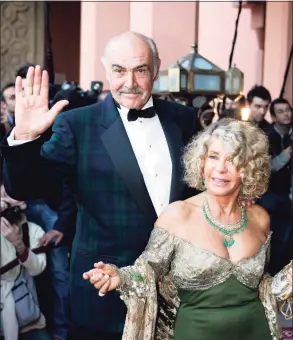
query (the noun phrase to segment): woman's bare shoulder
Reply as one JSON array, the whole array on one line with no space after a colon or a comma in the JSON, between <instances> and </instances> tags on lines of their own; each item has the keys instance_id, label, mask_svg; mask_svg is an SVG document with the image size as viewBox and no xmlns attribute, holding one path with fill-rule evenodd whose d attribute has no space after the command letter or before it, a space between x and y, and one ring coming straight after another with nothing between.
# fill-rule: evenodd
<instances>
[{"instance_id":1,"label":"woman's bare shoulder","mask_svg":"<svg viewBox=\"0 0 293 340\"><path fill-rule=\"evenodd\" d=\"M171 233L176 233L176 229L180 226L187 222L200 206L201 200L195 196L191 198L184 201L177 201L169 205L158 218L155 224L158 227L166 230Z\"/></svg>"},{"instance_id":2,"label":"woman's bare shoulder","mask_svg":"<svg viewBox=\"0 0 293 340\"><path fill-rule=\"evenodd\" d=\"M249 217L253 219L253 223L254 223L256 227L260 228L266 234L268 234L270 229L270 217L267 211L262 207L256 204L253 205L247 208L248 216Z\"/></svg>"},{"instance_id":3,"label":"woman's bare shoulder","mask_svg":"<svg viewBox=\"0 0 293 340\"><path fill-rule=\"evenodd\" d=\"M161 214L158 218L155 224L157 228L158 227L167 231L171 233L173 233L176 227L176 226L180 225L189 218L191 211L189 204L188 204L184 201L177 201L172 203L161 213Z\"/></svg>"}]
</instances>

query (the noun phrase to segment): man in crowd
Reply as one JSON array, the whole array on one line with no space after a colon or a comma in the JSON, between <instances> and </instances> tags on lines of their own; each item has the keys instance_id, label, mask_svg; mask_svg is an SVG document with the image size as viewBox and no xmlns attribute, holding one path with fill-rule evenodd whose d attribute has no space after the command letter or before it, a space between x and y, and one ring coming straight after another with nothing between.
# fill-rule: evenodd
<instances>
[{"instance_id":1,"label":"man in crowd","mask_svg":"<svg viewBox=\"0 0 293 340\"><path fill-rule=\"evenodd\" d=\"M275 273L281 269L290 259L288 248L292 247L292 202L290 198L292 167L292 146L293 142L292 125L292 109L288 101L283 98L273 100L270 106L270 110L271 116L274 122L273 128L269 134L269 140L271 160L271 174L270 183L268 191L262 200L264 208L266 204L271 216L271 227L274 232L272 237L271 272Z\"/></svg>"},{"instance_id":2,"label":"man in crowd","mask_svg":"<svg viewBox=\"0 0 293 340\"><path fill-rule=\"evenodd\" d=\"M271 130L272 126L265 118L265 116L268 110L269 106L271 102L271 96L269 91L265 87L256 85L248 92L247 96L247 100L250 111L250 119L252 123L253 123L261 129L267 134Z\"/></svg>"},{"instance_id":3,"label":"man in crowd","mask_svg":"<svg viewBox=\"0 0 293 340\"><path fill-rule=\"evenodd\" d=\"M11 129L14 125L14 121L15 103L15 84L11 82L12 83L7 83L1 90L1 101L3 102L1 106L1 110L5 108L8 125Z\"/></svg>"}]
</instances>

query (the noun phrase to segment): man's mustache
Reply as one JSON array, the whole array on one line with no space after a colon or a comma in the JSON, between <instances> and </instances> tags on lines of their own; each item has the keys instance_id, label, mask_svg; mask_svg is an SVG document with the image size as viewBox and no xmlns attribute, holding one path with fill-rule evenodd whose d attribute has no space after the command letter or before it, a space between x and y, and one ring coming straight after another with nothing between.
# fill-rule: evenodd
<instances>
[{"instance_id":1,"label":"man's mustache","mask_svg":"<svg viewBox=\"0 0 293 340\"><path fill-rule=\"evenodd\" d=\"M143 94L143 91L141 89L137 88L123 88L117 91L118 95L121 95L122 93L129 94Z\"/></svg>"}]
</instances>

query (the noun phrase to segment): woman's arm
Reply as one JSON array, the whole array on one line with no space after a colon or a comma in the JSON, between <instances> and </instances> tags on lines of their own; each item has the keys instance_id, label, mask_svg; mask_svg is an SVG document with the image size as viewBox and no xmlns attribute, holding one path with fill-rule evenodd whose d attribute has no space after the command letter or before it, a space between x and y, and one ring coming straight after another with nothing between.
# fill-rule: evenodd
<instances>
[{"instance_id":1,"label":"woman's arm","mask_svg":"<svg viewBox=\"0 0 293 340\"><path fill-rule=\"evenodd\" d=\"M34 276L41 274L44 270L46 266L46 254L44 253L38 254L33 253L32 249L36 248L39 246L39 242L41 238L44 234L44 232L41 227L31 222L28 222L30 242L30 247L31 249L27 249L27 256L24 258L20 257L20 261L21 263L26 269L29 275Z\"/></svg>"},{"instance_id":2,"label":"woman's arm","mask_svg":"<svg viewBox=\"0 0 293 340\"><path fill-rule=\"evenodd\" d=\"M284 301L288 299L292 298L292 270L293 260L291 260L291 262L284 267L279 273L274 276L272 283L272 294L280 301Z\"/></svg>"},{"instance_id":3,"label":"woman's arm","mask_svg":"<svg viewBox=\"0 0 293 340\"><path fill-rule=\"evenodd\" d=\"M143 297L147 294L149 287L149 283L153 281L157 281L169 271L176 244L176 240L166 230L155 227L151 234L148 244L145 250L132 266L124 267L120 269L113 265L100 262L94 265L97 268L83 274L84 279L89 279L92 284L99 290L101 296L112 290L117 289L125 296L135 295L139 297Z\"/></svg>"}]
</instances>

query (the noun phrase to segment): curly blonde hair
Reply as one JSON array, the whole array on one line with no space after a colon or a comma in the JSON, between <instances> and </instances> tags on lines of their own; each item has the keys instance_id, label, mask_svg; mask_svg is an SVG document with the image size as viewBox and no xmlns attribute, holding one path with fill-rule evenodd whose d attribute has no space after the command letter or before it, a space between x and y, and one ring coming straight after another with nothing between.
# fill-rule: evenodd
<instances>
[{"instance_id":1,"label":"curly blonde hair","mask_svg":"<svg viewBox=\"0 0 293 340\"><path fill-rule=\"evenodd\" d=\"M202 176L206 157L212 137L219 138L223 143L229 157L233 162L239 174L242 186L241 191L241 195L249 197L258 197L265 193L268 186L270 174L270 160L268 150L269 145L267 137L261 130L250 123L227 118L228 119L222 119L212 124L206 129L193 138L193 140L186 146L183 158L184 170L185 168L184 180L189 186L202 191L205 189Z\"/></svg>"}]
</instances>

